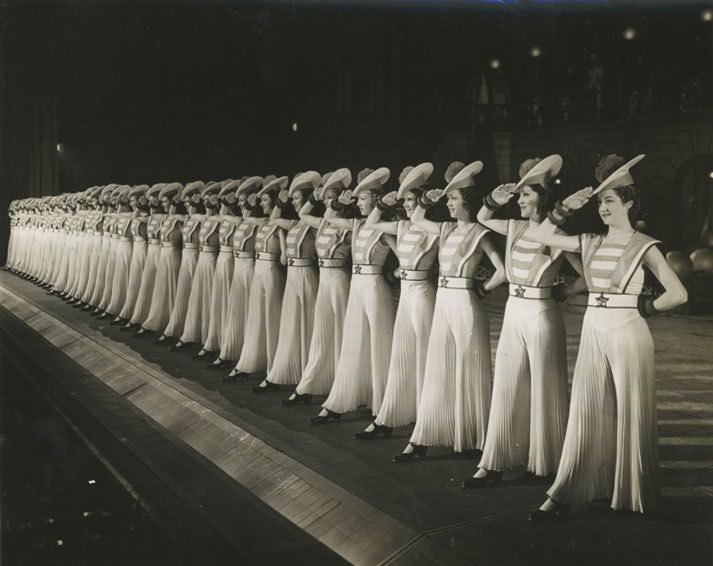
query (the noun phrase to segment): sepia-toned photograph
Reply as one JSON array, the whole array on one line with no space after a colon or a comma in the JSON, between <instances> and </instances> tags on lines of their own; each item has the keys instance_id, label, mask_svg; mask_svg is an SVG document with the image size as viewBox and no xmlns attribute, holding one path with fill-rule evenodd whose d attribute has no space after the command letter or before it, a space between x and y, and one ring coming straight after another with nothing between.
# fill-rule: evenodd
<instances>
[{"instance_id":1,"label":"sepia-toned photograph","mask_svg":"<svg viewBox=\"0 0 713 566\"><path fill-rule=\"evenodd\" d=\"M481 566L710 566L713 562L713 3L676 0L0 0L0 564L11 566L213 566L233 565Z\"/></svg>"}]
</instances>

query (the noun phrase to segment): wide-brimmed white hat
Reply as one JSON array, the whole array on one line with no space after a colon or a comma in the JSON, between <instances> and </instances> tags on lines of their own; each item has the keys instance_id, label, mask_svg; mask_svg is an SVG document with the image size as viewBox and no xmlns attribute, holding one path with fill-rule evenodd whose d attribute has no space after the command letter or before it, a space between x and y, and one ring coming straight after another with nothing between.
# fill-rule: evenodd
<instances>
[{"instance_id":1,"label":"wide-brimmed white hat","mask_svg":"<svg viewBox=\"0 0 713 566\"><path fill-rule=\"evenodd\" d=\"M474 178L482 171L484 164L480 161L475 161L463 167L451 180L446 186L441 196L445 195L449 190L470 187L474 185Z\"/></svg>"},{"instance_id":2,"label":"wide-brimmed white hat","mask_svg":"<svg viewBox=\"0 0 713 566\"><path fill-rule=\"evenodd\" d=\"M289 188L288 195L292 196L296 190L315 190L322 182L322 176L316 171L311 170L299 174L295 176Z\"/></svg>"},{"instance_id":3,"label":"wide-brimmed white hat","mask_svg":"<svg viewBox=\"0 0 713 566\"><path fill-rule=\"evenodd\" d=\"M614 171L595 188L591 195L592 196L606 189L618 188L631 185L634 183L629 170L632 167L644 158L646 154L640 154L618 168Z\"/></svg>"},{"instance_id":4,"label":"wide-brimmed white hat","mask_svg":"<svg viewBox=\"0 0 713 566\"><path fill-rule=\"evenodd\" d=\"M285 189L288 185L289 179L287 176L282 176L273 179L266 183L264 185L257 193L257 196L260 197L264 194L269 192L276 191L278 192Z\"/></svg>"},{"instance_id":5,"label":"wide-brimmed white hat","mask_svg":"<svg viewBox=\"0 0 713 566\"><path fill-rule=\"evenodd\" d=\"M382 189L384 184L390 179L390 170L386 167L380 167L369 174L356 186L353 192L353 196L357 197L360 192L366 190L378 190Z\"/></svg>"},{"instance_id":6,"label":"wide-brimmed white hat","mask_svg":"<svg viewBox=\"0 0 713 566\"><path fill-rule=\"evenodd\" d=\"M542 159L532 167L524 174L516 185L515 191L526 185L542 185L555 177L560 171L563 164L563 160L561 156L557 154L553 154Z\"/></svg>"},{"instance_id":7,"label":"wide-brimmed white hat","mask_svg":"<svg viewBox=\"0 0 713 566\"><path fill-rule=\"evenodd\" d=\"M340 168L333 172L326 181L324 185L325 191L331 189L341 191L348 188L351 184L352 180L352 174L348 168Z\"/></svg>"},{"instance_id":8,"label":"wide-brimmed white hat","mask_svg":"<svg viewBox=\"0 0 713 566\"><path fill-rule=\"evenodd\" d=\"M411 168L403 179L397 193L397 198L402 199L405 193L412 189L420 187L426 183L433 173L434 167L432 163L428 162L424 162Z\"/></svg>"}]
</instances>

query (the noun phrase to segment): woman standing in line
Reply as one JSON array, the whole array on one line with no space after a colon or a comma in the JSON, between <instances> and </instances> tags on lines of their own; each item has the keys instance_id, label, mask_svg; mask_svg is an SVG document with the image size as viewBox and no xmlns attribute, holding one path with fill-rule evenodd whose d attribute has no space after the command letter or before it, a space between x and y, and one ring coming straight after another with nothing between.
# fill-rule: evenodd
<instances>
[{"instance_id":1,"label":"woman standing in line","mask_svg":"<svg viewBox=\"0 0 713 566\"><path fill-rule=\"evenodd\" d=\"M639 196L629 169L645 156L641 155L623 165L621 157L610 155L602 159L596 169L598 189L584 188L563 200L542 224L537 237L544 245L581 253L589 297L574 374L569 418L560 462L555 481L547 493L548 499L529 518L535 522L562 519L571 506L580 507L595 499L611 498L611 509L644 513L656 508L658 497L658 458L654 350L652 337L644 318L687 302L687 291L655 245L660 242L633 229L639 212ZM556 234L556 226L583 206L596 194L599 214L606 227L605 234L584 233L577 237ZM641 294L644 280L644 265L664 287L664 293L655 299Z\"/></svg>"},{"instance_id":2,"label":"woman standing in line","mask_svg":"<svg viewBox=\"0 0 713 566\"><path fill-rule=\"evenodd\" d=\"M81 310L86 311L94 309L99 299L97 289L103 282L104 273L107 261L109 237L105 230L105 225L107 221L109 212L109 200L116 185L111 184L104 187L100 192L98 198L98 202L97 215L94 220L93 226L94 232L94 251L90 266L90 273L85 292L82 297L82 301L84 305Z\"/></svg>"},{"instance_id":3,"label":"woman standing in line","mask_svg":"<svg viewBox=\"0 0 713 566\"><path fill-rule=\"evenodd\" d=\"M109 243L107 264L102 288L103 288L100 301L95 312L101 320L108 316L105 312L110 303L114 282L115 269L117 262L117 252L123 253L125 240L120 242L117 229L121 223L121 229L128 228L128 220L124 226L124 220L128 206L128 201L125 197L126 192L130 187L123 185L115 190L112 196L112 200L115 208L114 213L110 216L109 225Z\"/></svg>"},{"instance_id":4,"label":"woman standing in line","mask_svg":"<svg viewBox=\"0 0 713 566\"><path fill-rule=\"evenodd\" d=\"M315 230L311 224L300 219L296 220L285 218L285 211L289 210L295 215L321 183L321 175L315 171L309 171L295 176L286 195L286 200L278 199L278 205L273 212L272 222L286 232L282 248L283 264L287 264L287 276L283 298L277 344L274 361L270 370L266 377L252 392L260 393L279 389L280 385L292 385L298 383L307 362L314 320L314 310L318 284L318 278L316 269Z\"/></svg>"},{"instance_id":5,"label":"woman standing in line","mask_svg":"<svg viewBox=\"0 0 713 566\"><path fill-rule=\"evenodd\" d=\"M383 403L376 417L365 430L355 434L357 439L368 439L380 436L390 437L393 428L415 422L425 369L427 346L430 332L435 299L435 287L432 271L438 252L438 235L428 233L414 227L411 219L426 184L433 172L433 164L423 163L410 169L403 179L396 195L402 202L407 219L394 222L381 222L383 204L378 203L367 219L366 225L397 237L397 254L400 267L394 272L401 281L401 292L394 327L392 350L387 381Z\"/></svg>"},{"instance_id":6,"label":"woman standing in line","mask_svg":"<svg viewBox=\"0 0 713 566\"><path fill-rule=\"evenodd\" d=\"M234 266L230 283L228 300L221 333L220 352L218 357L209 367L213 369L223 368L229 360L235 362L239 359L244 340L244 332L248 309L250 290L254 272L255 256L255 236L258 226L255 222L245 221L252 216L262 217L263 213L259 206L249 204L250 198L268 182L259 176L253 176L244 180L238 187L236 195L240 216L236 218L236 223L231 240Z\"/></svg>"},{"instance_id":7,"label":"woman standing in line","mask_svg":"<svg viewBox=\"0 0 713 566\"><path fill-rule=\"evenodd\" d=\"M259 224L255 239L255 264L248 303L248 311L245 323L246 334L238 362L235 368L223 381L230 382L237 380L247 380L251 374L259 372L269 373L272 366L277 345L280 317L285 280L284 271L280 262L281 249L280 234L281 228L275 223L269 221L280 191L287 187L288 178L284 176L268 181L254 198L258 199L264 218L247 217L244 222Z\"/></svg>"},{"instance_id":8,"label":"woman standing in line","mask_svg":"<svg viewBox=\"0 0 713 566\"><path fill-rule=\"evenodd\" d=\"M167 215L162 221L159 233L160 241L160 248L154 285L151 291L148 313L145 319L141 323L141 327L134 335L138 337L142 336L149 331L154 332L160 332L167 324L170 318L175 301L178 273L180 268L181 256L182 228L185 216L185 208L180 198L184 187L178 183L171 183L162 189L159 196Z\"/></svg>"},{"instance_id":9,"label":"woman standing in line","mask_svg":"<svg viewBox=\"0 0 713 566\"><path fill-rule=\"evenodd\" d=\"M488 316L480 302L487 292L501 284L505 278L503 263L488 235L489 231L475 221L477 193L474 180L483 167L482 162L476 161L456 172L443 191L430 191L422 199L412 217L413 222L427 232L439 236L439 280L420 402L418 407L416 424L409 443L401 454L394 457L393 462L403 462L426 454L428 446L451 446L456 453L482 449L490 406L491 384L491 360ZM424 218L426 208L443 196L447 196L447 205L454 222L435 223ZM496 271L485 283L475 281L476 271L485 253ZM449 177L454 174L452 170L447 172Z\"/></svg>"},{"instance_id":10,"label":"woman standing in line","mask_svg":"<svg viewBox=\"0 0 713 566\"><path fill-rule=\"evenodd\" d=\"M391 248L387 240L387 236L380 231L365 225L365 219L372 211L390 176L389 168L382 167L367 175L360 181L354 191L362 218L352 220L329 218L328 222L341 229L352 231L352 277L344 324L347 332L343 334L341 349L333 385L320 413L311 419L312 424L321 424L339 419L342 413L356 410L362 403L371 408L373 414L378 414L383 398L391 349L391 339L393 327L393 301L390 289L383 275L383 267Z\"/></svg>"},{"instance_id":11,"label":"woman standing in line","mask_svg":"<svg viewBox=\"0 0 713 566\"><path fill-rule=\"evenodd\" d=\"M323 188L316 190L299 211L300 220L316 228L315 245L319 268L319 283L314 309L314 323L306 366L294 393L281 403L286 406L311 403L312 395L327 395L331 388L342 342L343 324L349 292L350 274L348 268L351 244L351 230L340 228L329 222L329 218L346 218L352 215L351 207L339 202L338 197L351 185L352 177L348 169L342 167L323 180ZM320 203L324 205L324 218L315 214Z\"/></svg>"},{"instance_id":12,"label":"woman standing in line","mask_svg":"<svg viewBox=\"0 0 713 566\"><path fill-rule=\"evenodd\" d=\"M552 206L550 182L560 171L563 161L558 154L542 159L529 159L522 163L519 172L521 178L518 184L501 185L484 198L483 206L478 213L478 221L493 231L506 236L505 264L509 290L496 356L492 401L485 444L479 467L472 478L466 480L462 487L475 488L499 481L504 471L523 465L532 476L545 478L555 473L559 462L567 419L567 366L565 329L557 304L573 292L579 292L579 281L569 288L554 286L564 257L561 250L552 249L540 243L534 235ZM515 197L523 220L502 220L493 218L495 211ZM581 262L575 254L567 254L567 260L581 273Z\"/></svg>"}]
</instances>

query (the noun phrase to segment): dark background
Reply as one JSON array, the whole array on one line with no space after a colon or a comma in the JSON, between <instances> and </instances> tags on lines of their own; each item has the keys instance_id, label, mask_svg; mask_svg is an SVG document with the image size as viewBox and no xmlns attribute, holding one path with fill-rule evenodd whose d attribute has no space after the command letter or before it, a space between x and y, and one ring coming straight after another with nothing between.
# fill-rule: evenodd
<instances>
[{"instance_id":1,"label":"dark background","mask_svg":"<svg viewBox=\"0 0 713 566\"><path fill-rule=\"evenodd\" d=\"M571 190L593 182L593 166L600 154L614 151L627 157L645 151L649 157L638 167L654 201L649 221L655 232L675 246L693 245L712 201L710 172L713 168L712 23L702 16L709 3L604 2L575 3L503 2L313 2L57 1L1 0L0 208L4 210L11 198L79 190L95 184L222 179L249 174L292 174L300 170L391 166L394 178L404 165L429 160L435 162L437 185L449 160L484 160L484 183L512 180L523 157L559 152L565 157L562 186ZM8 220L0 226L4 254ZM624 29L633 28L635 38L624 39ZM590 76L602 76L593 88Z\"/></svg>"}]
</instances>

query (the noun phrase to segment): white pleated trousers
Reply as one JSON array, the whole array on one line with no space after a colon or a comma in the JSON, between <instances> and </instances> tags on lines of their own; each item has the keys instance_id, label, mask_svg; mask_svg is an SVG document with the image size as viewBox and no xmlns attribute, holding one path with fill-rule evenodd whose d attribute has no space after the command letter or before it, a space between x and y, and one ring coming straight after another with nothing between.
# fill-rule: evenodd
<instances>
[{"instance_id":1,"label":"white pleated trousers","mask_svg":"<svg viewBox=\"0 0 713 566\"><path fill-rule=\"evenodd\" d=\"M127 296L129 277L133 251L133 243L130 241L117 240L115 247L115 254L113 276L111 282L111 293L106 312L115 316L122 310Z\"/></svg>"},{"instance_id":2,"label":"white pleated trousers","mask_svg":"<svg viewBox=\"0 0 713 566\"><path fill-rule=\"evenodd\" d=\"M198 258L189 295L185 321L180 339L184 343L204 342L208 335L209 321L211 302L211 295L216 261L218 252L200 251Z\"/></svg>"},{"instance_id":3,"label":"white pleated trousers","mask_svg":"<svg viewBox=\"0 0 713 566\"><path fill-rule=\"evenodd\" d=\"M126 296L123 307L118 315L122 320L130 319L134 310L139 293L143 271L145 266L148 246L146 240L138 239L133 242L132 248L131 261L127 283L127 289Z\"/></svg>"},{"instance_id":4,"label":"white pleated trousers","mask_svg":"<svg viewBox=\"0 0 713 566\"><path fill-rule=\"evenodd\" d=\"M417 281L408 281L402 280L400 298L395 320L391 355L386 388L383 402L375 420L376 424L396 427L415 422L424 378L430 332L432 323L435 299L435 285L431 280Z\"/></svg>"},{"instance_id":5,"label":"white pleated trousers","mask_svg":"<svg viewBox=\"0 0 713 566\"><path fill-rule=\"evenodd\" d=\"M103 311L107 308L111 299L111 295L113 286L113 279L116 266L116 253L118 240L115 238L110 238L108 249L108 257L101 289L101 297L98 306L99 309Z\"/></svg>"},{"instance_id":6,"label":"white pleated trousers","mask_svg":"<svg viewBox=\"0 0 713 566\"><path fill-rule=\"evenodd\" d=\"M505 471L526 464L527 470L538 476L554 474L558 468L565 432L568 412L566 338L564 326L556 303L552 300L532 300L510 297L507 302L496 354L492 400L486 440L479 466L489 470Z\"/></svg>"},{"instance_id":7,"label":"white pleated trousers","mask_svg":"<svg viewBox=\"0 0 713 566\"><path fill-rule=\"evenodd\" d=\"M580 507L595 499L612 497L611 508L643 512L656 508L658 500L658 459L657 426L653 339L645 321L639 316L612 326L596 326L589 320L592 308L585 313L579 352L575 367L569 418L562 455L556 479L547 494L556 501ZM612 319L632 313L630 309L609 309Z\"/></svg>"},{"instance_id":8,"label":"white pleated trousers","mask_svg":"<svg viewBox=\"0 0 713 566\"><path fill-rule=\"evenodd\" d=\"M181 248L170 246L161 246L154 286L151 295L149 311L147 317L142 324L143 329L160 332L167 326L175 305L178 282L178 274L181 262Z\"/></svg>"},{"instance_id":9,"label":"white pleated trousers","mask_svg":"<svg viewBox=\"0 0 713 566\"><path fill-rule=\"evenodd\" d=\"M345 318L341 349L333 386L323 407L338 414L356 410L361 404L371 408L373 414L377 414L381 406L386 385L391 349L394 319L392 294L388 285L382 275L368 275L354 274L352 278Z\"/></svg>"},{"instance_id":10,"label":"white pleated trousers","mask_svg":"<svg viewBox=\"0 0 713 566\"><path fill-rule=\"evenodd\" d=\"M236 361L240 358L245 336L245 326L248 313L248 308L250 293L254 272L255 259L251 258L235 258L233 274L230 286L228 301L228 307L224 318L219 359Z\"/></svg>"},{"instance_id":11,"label":"white pleated trousers","mask_svg":"<svg viewBox=\"0 0 713 566\"><path fill-rule=\"evenodd\" d=\"M169 320L165 329L163 329L163 334L169 337L178 337L182 334L188 309L188 302L191 290L199 252L198 248L183 248L181 255L180 267L178 273L176 292L175 299Z\"/></svg>"},{"instance_id":12,"label":"white pleated trousers","mask_svg":"<svg viewBox=\"0 0 713 566\"><path fill-rule=\"evenodd\" d=\"M320 268L319 285L314 308L314 321L307 363L296 389L297 394L328 395L332 387L341 348L345 315L349 294L350 274L347 268Z\"/></svg>"},{"instance_id":13,"label":"white pleated trousers","mask_svg":"<svg viewBox=\"0 0 713 566\"><path fill-rule=\"evenodd\" d=\"M151 304L151 300L155 283L161 247L159 243L148 243L146 255L143 268L141 274L141 279L133 311L130 318L131 324L142 324L147 318Z\"/></svg>"},{"instance_id":14,"label":"white pleated trousers","mask_svg":"<svg viewBox=\"0 0 713 566\"><path fill-rule=\"evenodd\" d=\"M314 322L315 305L319 282L316 268L312 266L300 267L288 266L286 283L282 303L278 341L274 361L266 379L272 383L279 384L297 384L307 363Z\"/></svg>"},{"instance_id":15,"label":"white pleated trousers","mask_svg":"<svg viewBox=\"0 0 713 566\"><path fill-rule=\"evenodd\" d=\"M482 449L486 433L491 393L491 362L488 317L474 291L466 290L439 288L436 297L432 328L429 340L425 374L415 427L410 440L412 444L431 446L451 446L455 452L476 449Z\"/></svg>"},{"instance_id":16,"label":"white pleated trousers","mask_svg":"<svg viewBox=\"0 0 713 566\"><path fill-rule=\"evenodd\" d=\"M208 335L203 344L204 349L212 352L220 350L220 346L227 314L230 295L230 287L233 275L234 263L234 259L231 251L220 251L216 262L211 293L209 317Z\"/></svg>"}]
</instances>

